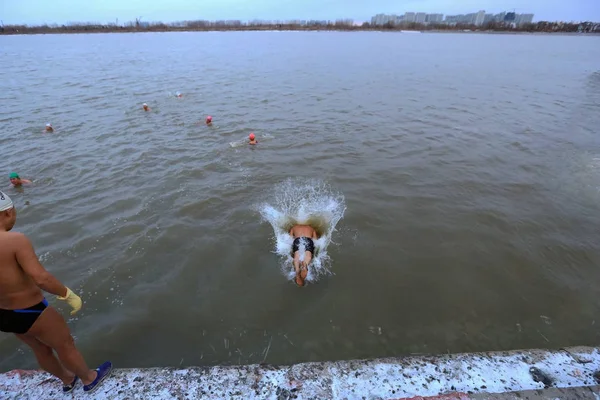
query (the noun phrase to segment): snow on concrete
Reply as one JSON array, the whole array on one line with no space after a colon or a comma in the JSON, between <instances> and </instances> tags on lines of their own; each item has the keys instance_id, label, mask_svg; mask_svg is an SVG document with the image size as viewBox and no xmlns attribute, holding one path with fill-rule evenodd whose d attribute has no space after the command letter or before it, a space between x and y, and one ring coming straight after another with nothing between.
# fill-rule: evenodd
<instances>
[{"instance_id":1,"label":"snow on concrete","mask_svg":"<svg viewBox=\"0 0 600 400\"><path fill-rule=\"evenodd\" d=\"M593 374L600 369L600 349L581 347L553 351L539 350L428 356L299 364L287 366L253 365L222 367L130 369L116 370L94 395L83 398L104 400L127 399L161 400L174 399L272 399L276 400L299 399L397 399L445 395L444 398L467 399L470 394L511 392L544 388L544 383L534 381L529 368L536 367L551 380L550 386L560 388L592 386L597 384ZM76 388L73 395L63 395L59 381L42 372L16 370L0 375L0 399L58 399L79 398L84 396L81 387Z\"/></svg>"}]
</instances>

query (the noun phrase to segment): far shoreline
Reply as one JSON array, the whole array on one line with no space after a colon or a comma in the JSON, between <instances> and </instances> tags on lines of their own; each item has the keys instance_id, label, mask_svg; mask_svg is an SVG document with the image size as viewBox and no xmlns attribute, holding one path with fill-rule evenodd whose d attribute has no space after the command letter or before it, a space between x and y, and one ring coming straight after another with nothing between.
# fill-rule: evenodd
<instances>
[{"instance_id":1,"label":"far shoreline","mask_svg":"<svg viewBox=\"0 0 600 400\"><path fill-rule=\"evenodd\" d=\"M131 33L166 33L189 32L207 33L210 32L345 32L350 33L357 32L400 33L417 34L479 34L502 35L522 35L535 36L539 35L562 36L600 36L600 32L551 32L508 30L489 30L445 29L417 30L403 29L369 28L357 27L354 29L342 28L338 29L332 28L305 28L307 29L289 28L262 27L256 29L248 27L237 29L226 28L222 29L215 28L211 29L151 29L147 30L131 29L75 30L66 30L60 29L45 31L31 30L33 31L0 32L0 36L48 35L94 34Z\"/></svg>"}]
</instances>

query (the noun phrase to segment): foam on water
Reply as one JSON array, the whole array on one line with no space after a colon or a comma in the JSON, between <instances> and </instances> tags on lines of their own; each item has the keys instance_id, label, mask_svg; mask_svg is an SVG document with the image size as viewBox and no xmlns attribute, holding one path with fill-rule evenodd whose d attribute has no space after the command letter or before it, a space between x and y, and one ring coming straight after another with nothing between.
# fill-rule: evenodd
<instances>
[{"instance_id":1,"label":"foam on water","mask_svg":"<svg viewBox=\"0 0 600 400\"><path fill-rule=\"evenodd\" d=\"M331 260L326 250L332 241L332 235L336 230L336 226L343 217L346 207L343 195L332 190L330 186L320 180L290 179L276 185L270 199L266 202L259 205L258 209L263 220L271 225L274 231L275 247L275 253L280 256L282 272L291 279L295 276L294 271L291 252L293 240L288 231L296 224L303 224L312 226L318 233L319 239L315 241L315 256L309 268L307 280L314 281L321 275L331 273Z\"/></svg>"}]
</instances>

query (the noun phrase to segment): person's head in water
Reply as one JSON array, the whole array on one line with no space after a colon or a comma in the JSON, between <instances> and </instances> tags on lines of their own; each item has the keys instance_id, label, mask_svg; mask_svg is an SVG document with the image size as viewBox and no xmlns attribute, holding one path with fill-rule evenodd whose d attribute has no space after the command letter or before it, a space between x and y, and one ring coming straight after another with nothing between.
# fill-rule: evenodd
<instances>
[{"instance_id":1,"label":"person's head in water","mask_svg":"<svg viewBox=\"0 0 600 400\"><path fill-rule=\"evenodd\" d=\"M4 193L0 191L0 230L9 231L14 227L16 220L17 213L13 203L9 196Z\"/></svg>"},{"instance_id":2,"label":"person's head in water","mask_svg":"<svg viewBox=\"0 0 600 400\"><path fill-rule=\"evenodd\" d=\"M45 127L45 131L49 132L53 132L53 128L51 124L49 123L47 123Z\"/></svg>"},{"instance_id":3,"label":"person's head in water","mask_svg":"<svg viewBox=\"0 0 600 400\"><path fill-rule=\"evenodd\" d=\"M249 143L250 145L254 145L258 143L256 139L256 137L254 133L250 133L249 138Z\"/></svg>"},{"instance_id":4,"label":"person's head in water","mask_svg":"<svg viewBox=\"0 0 600 400\"><path fill-rule=\"evenodd\" d=\"M13 172L9 174L9 179L11 183L14 187L19 187L23 185L21 184L30 184L31 182L30 180L24 179L21 178L18 173L14 172Z\"/></svg>"},{"instance_id":5,"label":"person's head in water","mask_svg":"<svg viewBox=\"0 0 600 400\"><path fill-rule=\"evenodd\" d=\"M207 116L205 121L206 123L206 125L211 125L212 123L212 116Z\"/></svg>"},{"instance_id":6,"label":"person's head in water","mask_svg":"<svg viewBox=\"0 0 600 400\"><path fill-rule=\"evenodd\" d=\"M13 172L9 174L9 179L12 185L16 187L17 186L21 186L22 184L21 178L20 177L16 172Z\"/></svg>"},{"instance_id":7,"label":"person's head in water","mask_svg":"<svg viewBox=\"0 0 600 400\"><path fill-rule=\"evenodd\" d=\"M150 109L146 103L143 103L143 107L142 105L144 111L150 111Z\"/></svg>"},{"instance_id":8,"label":"person's head in water","mask_svg":"<svg viewBox=\"0 0 600 400\"><path fill-rule=\"evenodd\" d=\"M175 93L176 97L181 98L182 96L182 95L179 91Z\"/></svg>"}]
</instances>

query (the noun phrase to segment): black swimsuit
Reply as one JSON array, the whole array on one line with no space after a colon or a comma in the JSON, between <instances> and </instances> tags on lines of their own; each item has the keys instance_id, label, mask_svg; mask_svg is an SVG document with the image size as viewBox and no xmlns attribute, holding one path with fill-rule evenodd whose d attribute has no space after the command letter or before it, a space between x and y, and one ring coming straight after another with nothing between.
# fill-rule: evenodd
<instances>
[{"instance_id":1,"label":"black swimsuit","mask_svg":"<svg viewBox=\"0 0 600 400\"><path fill-rule=\"evenodd\" d=\"M300 237L295 239L293 243L293 250L292 252L294 253L299 250L301 242L303 245L304 243L305 251L309 251L310 253L314 255L314 252L315 248L314 243L312 239L307 237Z\"/></svg>"},{"instance_id":2,"label":"black swimsuit","mask_svg":"<svg viewBox=\"0 0 600 400\"><path fill-rule=\"evenodd\" d=\"M48 301L44 297L43 301L35 305L24 309L8 310L0 309L0 331L8 333L23 334L27 333L42 313L48 306Z\"/></svg>"}]
</instances>

